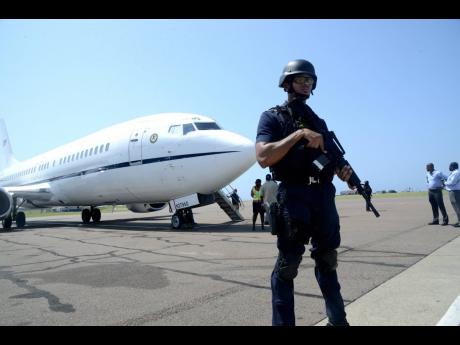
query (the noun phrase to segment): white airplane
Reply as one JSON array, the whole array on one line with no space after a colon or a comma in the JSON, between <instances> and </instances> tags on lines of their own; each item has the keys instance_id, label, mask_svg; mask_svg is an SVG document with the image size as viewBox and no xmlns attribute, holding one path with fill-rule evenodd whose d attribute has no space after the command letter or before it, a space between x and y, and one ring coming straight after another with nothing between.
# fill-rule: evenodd
<instances>
[{"instance_id":1,"label":"white airplane","mask_svg":"<svg viewBox=\"0 0 460 345\"><path fill-rule=\"evenodd\" d=\"M0 217L4 229L10 228L14 220L18 228L23 228L26 222L25 213L18 208L44 208L56 206L85 206L81 214L83 223L100 222L101 213L97 206L125 204L132 212L151 212L163 209L168 203L172 211L172 228L179 228L185 223L193 223L191 208L205 205L215 202L216 192L238 177L255 163L255 148L253 142L242 136L223 129L211 118L200 115L185 113L164 113L139 118L109 127L27 160L19 162L14 158L4 121L0 118Z\"/></svg>"}]
</instances>

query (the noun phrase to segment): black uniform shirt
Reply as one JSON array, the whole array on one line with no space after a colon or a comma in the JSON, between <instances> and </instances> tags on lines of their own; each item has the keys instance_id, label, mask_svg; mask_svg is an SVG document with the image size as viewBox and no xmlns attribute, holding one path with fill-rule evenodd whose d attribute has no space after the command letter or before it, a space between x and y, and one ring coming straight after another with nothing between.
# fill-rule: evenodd
<instances>
[{"instance_id":1,"label":"black uniform shirt","mask_svg":"<svg viewBox=\"0 0 460 345\"><path fill-rule=\"evenodd\" d=\"M318 176L318 174L312 166L312 161L322 153L317 149L305 148L306 140L301 138L280 161L271 167L275 180L284 181L303 182L307 181L308 176ZM277 112L276 108L272 108L262 113L259 122L257 131L256 142L277 142L297 130L298 128L293 121L285 121L284 117ZM316 117L316 123L320 124L322 130L328 130L325 122L321 119L305 104L308 115ZM327 176L323 176L327 180L332 180L333 175L328 168ZM305 127L317 131L319 130L309 125L307 118ZM287 102L282 106L286 107Z\"/></svg>"}]
</instances>

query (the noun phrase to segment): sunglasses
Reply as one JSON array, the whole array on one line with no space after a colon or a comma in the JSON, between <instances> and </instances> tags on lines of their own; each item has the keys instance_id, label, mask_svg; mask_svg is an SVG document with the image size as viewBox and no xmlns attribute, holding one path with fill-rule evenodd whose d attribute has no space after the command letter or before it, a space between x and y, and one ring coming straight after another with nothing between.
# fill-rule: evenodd
<instances>
[{"instance_id":1,"label":"sunglasses","mask_svg":"<svg viewBox=\"0 0 460 345\"><path fill-rule=\"evenodd\" d=\"M301 85L313 85L314 81L315 80L311 77L307 76L299 76L294 78L294 82Z\"/></svg>"}]
</instances>

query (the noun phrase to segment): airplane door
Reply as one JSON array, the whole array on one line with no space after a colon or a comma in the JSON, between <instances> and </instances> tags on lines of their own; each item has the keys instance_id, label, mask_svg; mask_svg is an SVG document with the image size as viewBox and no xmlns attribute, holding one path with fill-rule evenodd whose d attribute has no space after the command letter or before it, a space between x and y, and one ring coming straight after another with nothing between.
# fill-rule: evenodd
<instances>
[{"instance_id":1,"label":"airplane door","mask_svg":"<svg viewBox=\"0 0 460 345\"><path fill-rule=\"evenodd\" d=\"M147 131L147 129L141 129L133 131L130 137L129 148L129 157L130 165L137 165L142 163L142 137Z\"/></svg>"}]
</instances>

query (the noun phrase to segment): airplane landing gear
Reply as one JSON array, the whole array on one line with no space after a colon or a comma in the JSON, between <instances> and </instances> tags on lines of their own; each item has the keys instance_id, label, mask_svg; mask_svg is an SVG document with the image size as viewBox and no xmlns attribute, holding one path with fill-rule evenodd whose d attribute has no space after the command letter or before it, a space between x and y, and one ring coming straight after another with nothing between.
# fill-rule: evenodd
<instances>
[{"instance_id":1,"label":"airplane landing gear","mask_svg":"<svg viewBox=\"0 0 460 345\"><path fill-rule=\"evenodd\" d=\"M83 223L86 224L90 223L91 219L92 219L94 223L96 223L100 222L101 218L101 212L98 208L91 206L91 209L83 209L81 215Z\"/></svg>"},{"instance_id":2,"label":"airplane landing gear","mask_svg":"<svg viewBox=\"0 0 460 345\"><path fill-rule=\"evenodd\" d=\"M14 220L16 223L16 227L18 228L22 228L25 226L26 222L26 216L24 212L17 212L18 209L22 204L18 206L17 203L17 199L13 197L13 205L11 214L9 216L2 220L2 225L3 229L10 229Z\"/></svg>"},{"instance_id":3,"label":"airplane landing gear","mask_svg":"<svg viewBox=\"0 0 460 345\"><path fill-rule=\"evenodd\" d=\"M196 223L195 222L193 217L193 213L191 208L185 208L187 209L183 209L177 210L174 214L171 219L171 224L173 229L179 229L183 227L186 228L193 228Z\"/></svg>"},{"instance_id":4,"label":"airplane landing gear","mask_svg":"<svg viewBox=\"0 0 460 345\"><path fill-rule=\"evenodd\" d=\"M90 222L91 218L91 211L88 209L83 209L81 214L82 220L84 224L88 224Z\"/></svg>"},{"instance_id":5,"label":"airplane landing gear","mask_svg":"<svg viewBox=\"0 0 460 345\"><path fill-rule=\"evenodd\" d=\"M17 228L23 228L25 226L26 220L26 216L24 212L18 212L15 219Z\"/></svg>"},{"instance_id":6,"label":"airplane landing gear","mask_svg":"<svg viewBox=\"0 0 460 345\"><path fill-rule=\"evenodd\" d=\"M2 223L3 229L10 229L12 224L12 220L13 222L11 215L6 218L2 220Z\"/></svg>"},{"instance_id":7,"label":"airplane landing gear","mask_svg":"<svg viewBox=\"0 0 460 345\"><path fill-rule=\"evenodd\" d=\"M100 209L91 207L91 217L94 223L96 223L100 222L101 217L101 213Z\"/></svg>"}]
</instances>

